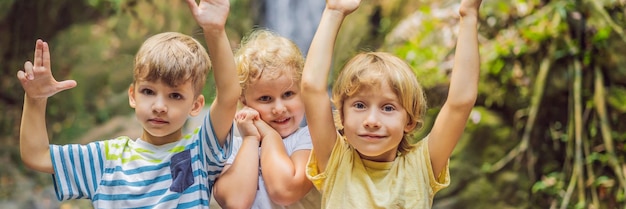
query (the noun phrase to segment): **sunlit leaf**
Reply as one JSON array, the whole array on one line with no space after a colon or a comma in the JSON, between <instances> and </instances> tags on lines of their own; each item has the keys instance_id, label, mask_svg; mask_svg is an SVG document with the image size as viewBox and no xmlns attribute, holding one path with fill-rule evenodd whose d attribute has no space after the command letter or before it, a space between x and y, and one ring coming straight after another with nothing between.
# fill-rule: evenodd
<instances>
[{"instance_id":1,"label":"sunlit leaf","mask_svg":"<svg viewBox=\"0 0 626 209\"><path fill-rule=\"evenodd\" d=\"M626 112L626 88L614 86L614 87L609 89L608 95L608 99L607 100L610 106L614 108L623 113Z\"/></svg>"}]
</instances>

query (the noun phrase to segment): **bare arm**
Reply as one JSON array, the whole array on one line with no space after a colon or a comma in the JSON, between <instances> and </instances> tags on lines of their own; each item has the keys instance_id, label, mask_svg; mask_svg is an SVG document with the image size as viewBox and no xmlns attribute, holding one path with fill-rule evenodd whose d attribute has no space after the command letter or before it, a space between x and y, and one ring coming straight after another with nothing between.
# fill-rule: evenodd
<instances>
[{"instance_id":1,"label":"bare arm","mask_svg":"<svg viewBox=\"0 0 626 209\"><path fill-rule=\"evenodd\" d=\"M57 82L52 75L50 64L50 54L48 44L41 40L37 40L34 54L34 63L26 62L24 66L24 71L18 71L17 76L25 92L22 119L20 127L20 152L22 160L26 166L34 170L52 174L54 173L49 150L49 141L45 119L45 115L47 98L61 91L72 88L76 86L76 82L72 80Z\"/></svg>"},{"instance_id":2,"label":"bare arm","mask_svg":"<svg viewBox=\"0 0 626 209\"><path fill-rule=\"evenodd\" d=\"M240 132L242 136L242 144L232 164L225 166L220 176L215 183L214 196L219 205L225 208L250 208L253 204L258 186L259 152L258 153L261 137L252 121L258 120L258 114L247 114L247 112L239 112L236 117L236 121Z\"/></svg>"},{"instance_id":3,"label":"bare arm","mask_svg":"<svg viewBox=\"0 0 626 209\"><path fill-rule=\"evenodd\" d=\"M328 0L316 33L313 39L308 53L303 72L301 85L302 97L305 107L305 111L314 149L315 155L320 171L324 171L336 140L336 131L332 114L330 100L326 89L329 71L331 66L332 54L334 49L336 38L344 18L359 7L360 0Z\"/></svg>"},{"instance_id":4,"label":"bare arm","mask_svg":"<svg viewBox=\"0 0 626 209\"><path fill-rule=\"evenodd\" d=\"M261 155L261 166L263 178L265 182L267 191L271 200L275 203L282 205L289 205L299 200L309 192L313 185L307 178L305 172L306 166L310 152L310 150L299 150L295 152L290 156L288 155L281 137L276 131L262 120L257 120L255 124L259 131L263 139Z\"/></svg>"},{"instance_id":5,"label":"bare arm","mask_svg":"<svg viewBox=\"0 0 626 209\"><path fill-rule=\"evenodd\" d=\"M216 97L210 108L210 115L212 124L219 141L220 145L224 145L227 134L230 132L231 124L235 114L237 105L241 92L235 66L233 53L227 36L225 30L225 25L229 10L230 5L228 0L201 0L199 5L193 0L186 0L189 6L197 23L203 28L204 35L211 60L216 86Z\"/></svg>"},{"instance_id":6,"label":"bare arm","mask_svg":"<svg viewBox=\"0 0 626 209\"><path fill-rule=\"evenodd\" d=\"M452 152L463 132L470 113L476 101L479 76L480 61L479 54L477 33L478 11L482 0L462 0L460 10L460 24L453 69L451 76L451 80L447 99L437 117L430 134L429 147L433 171L437 177L445 166Z\"/></svg>"}]
</instances>

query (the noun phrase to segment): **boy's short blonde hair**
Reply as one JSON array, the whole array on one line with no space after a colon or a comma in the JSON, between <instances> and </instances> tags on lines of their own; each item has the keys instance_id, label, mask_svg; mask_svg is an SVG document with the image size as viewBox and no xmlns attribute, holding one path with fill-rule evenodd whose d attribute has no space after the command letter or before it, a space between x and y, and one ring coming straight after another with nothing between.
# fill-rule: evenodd
<instances>
[{"instance_id":1,"label":"boy's short blonde hair","mask_svg":"<svg viewBox=\"0 0 626 209\"><path fill-rule=\"evenodd\" d=\"M270 79L274 79L284 75L289 76L293 79L294 85L299 87L304 63L304 59L300 50L294 42L271 31L264 29L256 29L243 40L242 44L235 54L235 60L240 83L243 93L251 83L257 80L263 76L271 76Z\"/></svg>"},{"instance_id":2,"label":"boy's short blonde hair","mask_svg":"<svg viewBox=\"0 0 626 209\"><path fill-rule=\"evenodd\" d=\"M356 55L343 68L334 84L332 92L332 100L338 112L337 123L338 127L342 130L343 110L344 101L365 87L375 87L385 82L393 89L401 104L407 112L408 120L408 124L415 124L415 128L411 131L405 133L398 149L402 154L413 147L408 140L415 131L420 129L423 125L423 120L427 107L424 93L411 67L405 62L399 58L391 54L383 52L367 52Z\"/></svg>"},{"instance_id":3,"label":"boy's short blonde hair","mask_svg":"<svg viewBox=\"0 0 626 209\"><path fill-rule=\"evenodd\" d=\"M208 54L203 46L195 39L187 35L175 32L165 32L153 36L147 39L142 45L137 53L135 60L133 79L133 84L139 80L154 81L161 81L170 86L177 86L191 80L194 90L195 97L200 95L205 84L207 75L210 68L211 64Z\"/></svg>"}]
</instances>

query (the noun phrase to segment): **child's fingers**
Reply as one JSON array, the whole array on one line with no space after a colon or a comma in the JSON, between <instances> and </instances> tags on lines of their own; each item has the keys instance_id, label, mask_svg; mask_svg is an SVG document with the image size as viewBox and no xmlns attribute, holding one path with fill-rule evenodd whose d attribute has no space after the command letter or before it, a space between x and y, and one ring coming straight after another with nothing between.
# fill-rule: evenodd
<instances>
[{"instance_id":1,"label":"child's fingers","mask_svg":"<svg viewBox=\"0 0 626 209\"><path fill-rule=\"evenodd\" d=\"M34 78L33 65L34 64L29 61L26 61L24 65L24 77L29 80L33 80Z\"/></svg>"},{"instance_id":2,"label":"child's fingers","mask_svg":"<svg viewBox=\"0 0 626 209\"><path fill-rule=\"evenodd\" d=\"M43 65L46 69L50 69L51 63L49 47L47 42L43 42L42 51L43 49L42 59Z\"/></svg>"},{"instance_id":3,"label":"child's fingers","mask_svg":"<svg viewBox=\"0 0 626 209\"><path fill-rule=\"evenodd\" d=\"M250 118L250 119L254 120L259 119L259 113L255 110L246 106L237 112L236 115L242 115L242 117Z\"/></svg>"},{"instance_id":4,"label":"child's fingers","mask_svg":"<svg viewBox=\"0 0 626 209\"><path fill-rule=\"evenodd\" d=\"M77 85L77 82L74 80L66 80L58 83L58 86L59 92L65 90L73 88Z\"/></svg>"},{"instance_id":5,"label":"child's fingers","mask_svg":"<svg viewBox=\"0 0 626 209\"><path fill-rule=\"evenodd\" d=\"M242 123L247 122L249 121L246 116L246 114L237 114L235 120L236 118L237 123L241 124Z\"/></svg>"},{"instance_id":6,"label":"child's fingers","mask_svg":"<svg viewBox=\"0 0 626 209\"><path fill-rule=\"evenodd\" d=\"M34 66L41 66L42 64L43 45L43 41L40 39L39 38L36 42L34 58Z\"/></svg>"},{"instance_id":7,"label":"child's fingers","mask_svg":"<svg viewBox=\"0 0 626 209\"><path fill-rule=\"evenodd\" d=\"M252 121L256 119L257 118L256 114L249 112L247 112L245 116L246 120Z\"/></svg>"},{"instance_id":8,"label":"child's fingers","mask_svg":"<svg viewBox=\"0 0 626 209\"><path fill-rule=\"evenodd\" d=\"M261 120L253 120L254 124L260 132L264 132L271 129L273 128L268 125L268 124Z\"/></svg>"},{"instance_id":9,"label":"child's fingers","mask_svg":"<svg viewBox=\"0 0 626 209\"><path fill-rule=\"evenodd\" d=\"M20 69L17 73L17 77L19 81L20 79L20 82L25 83L27 80L26 76L27 76L25 72L21 70Z\"/></svg>"},{"instance_id":10,"label":"child's fingers","mask_svg":"<svg viewBox=\"0 0 626 209\"><path fill-rule=\"evenodd\" d=\"M462 0L460 6L459 10L459 14L462 16L470 15L475 16L479 15L478 14L479 9L482 2L482 0Z\"/></svg>"},{"instance_id":11,"label":"child's fingers","mask_svg":"<svg viewBox=\"0 0 626 209\"><path fill-rule=\"evenodd\" d=\"M241 111L237 112L235 117L238 122L240 123L247 122L251 122L253 118L251 115L244 111Z\"/></svg>"},{"instance_id":12,"label":"child's fingers","mask_svg":"<svg viewBox=\"0 0 626 209\"><path fill-rule=\"evenodd\" d=\"M248 111L247 116L250 120L256 120L260 119L258 114L255 112L249 112Z\"/></svg>"},{"instance_id":13,"label":"child's fingers","mask_svg":"<svg viewBox=\"0 0 626 209\"><path fill-rule=\"evenodd\" d=\"M249 115L253 117L253 119L259 119L260 116L259 115L258 111L257 111L254 109L247 106L245 106L241 111L241 112L245 112Z\"/></svg>"},{"instance_id":14,"label":"child's fingers","mask_svg":"<svg viewBox=\"0 0 626 209\"><path fill-rule=\"evenodd\" d=\"M245 116L245 112L239 111L238 111L235 116L235 117L236 120L240 120L244 118Z\"/></svg>"}]
</instances>

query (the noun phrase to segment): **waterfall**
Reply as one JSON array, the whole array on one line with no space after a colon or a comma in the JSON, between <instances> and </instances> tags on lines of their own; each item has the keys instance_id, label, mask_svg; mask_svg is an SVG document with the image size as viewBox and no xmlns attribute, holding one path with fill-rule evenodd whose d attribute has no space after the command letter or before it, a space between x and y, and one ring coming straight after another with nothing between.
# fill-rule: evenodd
<instances>
[{"instance_id":1,"label":"waterfall","mask_svg":"<svg viewBox=\"0 0 626 209\"><path fill-rule=\"evenodd\" d=\"M325 6L325 1L321 0L265 0L264 15L264 26L273 31L295 42L305 56L308 51L309 46L319 23L323 11Z\"/></svg>"},{"instance_id":2,"label":"waterfall","mask_svg":"<svg viewBox=\"0 0 626 209\"><path fill-rule=\"evenodd\" d=\"M319 0L264 0L264 26L293 41L300 49L305 57L309 49L310 44L315 33L325 6L325 1ZM303 120L301 126L306 126L306 120Z\"/></svg>"}]
</instances>

